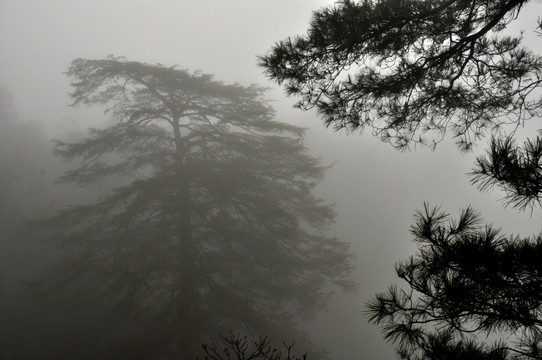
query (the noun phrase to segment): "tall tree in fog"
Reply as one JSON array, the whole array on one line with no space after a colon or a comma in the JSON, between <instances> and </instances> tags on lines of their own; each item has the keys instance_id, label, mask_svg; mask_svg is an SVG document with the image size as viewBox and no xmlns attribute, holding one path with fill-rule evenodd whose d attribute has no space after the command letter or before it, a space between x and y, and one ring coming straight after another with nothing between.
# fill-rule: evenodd
<instances>
[{"instance_id":1,"label":"tall tree in fog","mask_svg":"<svg viewBox=\"0 0 542 360\"><path fill-rule=\"evenodd\" d=\"M486 153L478 157L471 175L472 183L484 191L497 187L505 192L505 204L523 210L542 205L542 133L522 146L515 144L515 127L523 125L524 121L541 115L542 57L522 45L522 37L507 36L502 32L517 18L528 0L481 1L477 0L393 0L359 1L346 0L315 12L307 35L280 41L260 60L270 78L284 85L288 94L299 96L298 106L304 109L316 108L327 124L340 129L370 128L376 136L402 150L412 144L435 145L449 132L462 150L469 150L477 139L491 132L492 138ZM440 209L428 207L417 213L411 231L419 247L418 253L408 261L396 265L397 274L410 288L405 290L394 287L369 302L370 319L381 326L386 338L396 343L399 357L407 359L542 359L542 237L507 237L490 226L484 226L478 213L468 207L456 221ZM502 340L492 345L485 335Z\"/></svg>"},{"instance_id":2,"label":"tall tree in fog","mask_svg":"<svg viewBox=\"0 0 542 360\"><path fill-rule=\"evenodd\" d=\"M93 204L68 208L42 223L49 238L66 249L66 256L40 288L64 294L77 305L101 305L115 310L117 319L125 319L130 328L118 327L107 334L109 355L113 357L146 358L191 358L203 342L212 342L216 337L229 331L266 334L273 338L297 339L299 349L311 342L296 328L296 320L325 307L330 283L346 289L353 285L347 279L351 266L346 244L325 234L326 226L335 219L332 209L310 193L326 169L304 149L303 129L273 120L273 111L262 98L264 91L256 86L226 85L203 73L109 57L102 60L74 59L66 74L72 79L74 105L105 105L116 121L102 129L92 129L89 137L73 143L55 142L55 152L66 160L81 159L81 165L61 176L60 182L84 185L109 177L120 177L123 184Z\"/></svg>"}]
</instances>

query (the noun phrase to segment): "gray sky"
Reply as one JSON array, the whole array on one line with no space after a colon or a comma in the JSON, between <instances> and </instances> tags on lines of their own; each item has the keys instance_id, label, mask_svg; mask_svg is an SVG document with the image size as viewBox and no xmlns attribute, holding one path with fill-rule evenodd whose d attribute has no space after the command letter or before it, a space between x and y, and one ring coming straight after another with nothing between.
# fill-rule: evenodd
<instances>
[{"instance_id":1,"label":"gray sky","mask_svg":"<svg viewBox=\"0 0 542 360\"><path fill-rule=\"evenodd\" d=\"M452 144L444 142L434 153L424 149L413 152L401 153L367 135L346 135L323 129L322 122L312 113L291 109L294 99L287 99L275 84L267 83L261 69L256 66L256 56L265 53L274 42L305 32L311 11L333 2L321 0L22 0L0 0L0 85L13 92L20 118L42 120L53 130L62 117L80 120L86 126L101 121L101 113L67 107L69 84L63 73L73 58L102 58L110 54L126 56L129 60L172 65L213 74L220 80L245 84L256 83L271 87L269 96L274 102L279 120L311 128L306 141L314 155L323 158L326 163L337 162L318 189L326 201L334 204L339 215L333 233L352 242L358 265L354 277L360 284L359 293L335 296L328 312L309 325L315 333L315 340L327 348L336 359L387 358L393 353L391 345L384 343L378 329L367 324L362 314L364 301L396 280L393 270L394 262L406 259L415 249L408 232L413 212L427 201L455 214L462 208L471 205L482 212L485 218L507 233L533 234L539 232L541 212L518 214L514 209L506 209L498 204L499 193L483 194L468 184L466 173L471 170L474 154L461 155ZM535 21L525 22L526 36L534 29ZM540 13L541 6L540 2L532 5L531 15Z\"/></svg>"}]
</instances>

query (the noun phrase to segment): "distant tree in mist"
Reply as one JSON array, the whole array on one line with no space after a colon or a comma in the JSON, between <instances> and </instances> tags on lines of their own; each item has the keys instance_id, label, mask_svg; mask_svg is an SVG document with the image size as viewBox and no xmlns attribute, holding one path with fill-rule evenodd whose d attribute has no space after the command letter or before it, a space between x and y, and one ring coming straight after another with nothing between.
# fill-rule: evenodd
<instances>
[{"instance_id":1,"label":"distant tree in mist","mask_svg":"<svg viewBox=\"0 0 542 360\"><path fill-rule=\"evenodd\" d=\"M48 187L45 180L46 170L43 166L43 161L47 156L48 145L42 124L31 121L20 121L16 112L13 95L7 90L0 88L0 218L14 226L16 217L35 215L46 211L47 206L44 193Z\"/></svg>"},{"instance_id":2,"label":"distant tree in mist","mask_svg":"<svg viewBox=\"0 0 542 360\"><path fill-rule=\"evenodd\" d=\"M306 335L297 329L297 321L325 307L330 283L348 290L354 285L347 279L351 269L351 260L346 243L324 234L335 215L330 207L311 194L326 168L308 154L303 144L303 129L273 120L273 112L263 99L264 90L255 86L226 85L203 73L109 57L102 60L74 59L66 74L72 79L74 105L106 105L115 122L103 129L91 129L89 137L73 143L56 141L54 152L67 161L79 159L82 165L63 174L59 182L82 185L98 182L107 177L121 177L125 183L92 204L67 208L37 224L44 238L63 248L66 257L52 269L39 285L39 293L65 299L61 306L106 308L114 313L109 331L104 332L96 358L195 358L202 343L212 343L230 331L251 334L266 334L272 339L295 339L300 350L313 347Z\"/></svg>"},{"instance_id":3,"label":"distant tree in mist","mask_svg":"<svg viewBox=\"0 0 542 360\"><path fill-rule=\"evenodd\" d=\"M4 125L8 124L12 124L17 121L18 116L17 115L13 94L5 88L0 87L0 124Z\"/></svg>"},{"instance_id":4,"label":"distant tree in mist","mask_svg":"<svg viewBox=\"0 0 542 360\"><path fill-rule=\"evenodd\" d=\"M32 216L42 216L50 211L54 203L50 187L52 180L52 172L50 167L54 162L43 126L39 121L22 120L17 113L13 95L7 90L0 87L0 359L16 359L35 358L37 354L34 349L39 346L35 341L44 323L43 312L37 299L28 299L24 292L24 284L35 276L39 271L45 267L50 257L43 244L33 243L29 237L20 235L24 225L24 218Z\"/></svg>"}]
</instances>

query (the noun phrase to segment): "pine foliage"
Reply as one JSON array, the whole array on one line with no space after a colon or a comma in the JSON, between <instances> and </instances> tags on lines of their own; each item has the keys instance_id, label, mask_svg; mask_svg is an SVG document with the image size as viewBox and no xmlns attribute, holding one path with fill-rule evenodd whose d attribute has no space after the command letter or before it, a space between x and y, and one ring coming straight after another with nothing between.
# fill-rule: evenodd
<instances>
[{"instance_id":1,"label":"pine foliage","mask_svg":"<svg viewBox=\"0 0 542 360\"><path fill-rule=\"evenodd\" d=\"M397 276L408 284L408 291L393 286L385 293L376 295L368 304L368 314L372 322L381 326L386 339L396 344L401 359L542 359L542 240L540 236L533 238L507 237L492 227L483 225L480 215L469 207L463 211L457 220L451 219L450 215L426 204L423 211L417 212L411 232L419 246L417 254L396 267Z\"/></svg>"},{"instance_id":2,"label":"pine foliage","mask_svg":"<svg viewBox=\"0 0 542 360\"><path fill-rule=\"evenodd\" d=\"M481 1L477 0L396 0L362 1L344 0L314 12L306 35L289 38L276 43L267 54L260 57L260 64L265 70L268 77L283 85L287 94L299 97L298 106L303 109L316 108L328 126L349 130L368 128L378 137L402 150L413 143L434 146L449 132L462 150L469 150L476 139L507 123L521 124L524 120L540 114L538 98L532 94L541 85L542 61L540 57L522 45L522 38L505 35L501 32L515 19L528 0Z\"/></svg>"}]
</instances>

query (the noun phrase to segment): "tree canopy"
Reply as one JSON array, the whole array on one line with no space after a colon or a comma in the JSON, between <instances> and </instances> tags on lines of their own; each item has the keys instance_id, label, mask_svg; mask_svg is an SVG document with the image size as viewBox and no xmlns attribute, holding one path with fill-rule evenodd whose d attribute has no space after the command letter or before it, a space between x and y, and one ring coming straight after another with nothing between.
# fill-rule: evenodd
<instances>
[{"instance_id":1,"label":"tree canopy","mask_svg":"<svg viewBox=\"0 0 542 360\"><path fill-rule=\"evenodd\" d=\"M542 251L542 237L528 238L505 236L491 226L483 226L480 214L470 208L464 210L457 221L438 208L431 208L427 203L422 211L417 212L411 232L419 246L417 254L408 260L395 266L398 276L408 284L410 290L404 290L393 286L385 293L379 294L369 301L367 313L373 323L381 325L386 339L396 343L399 356L403 359L542 359Z\"/></svg>"},{"instance_id":2,"label":"tree canopy","mask_svg":"<svg viewBox=\"0 0 542 360\"><path fill-rule=\"evenodd\" d=\"M303 109L315 108L328 126L350 130L370 128L374 135L400 149L416 144L435 146L450 131L461 150L469 150L478 138L492 134L487 153L478 156L471 175L471 182L483 191L498 187L505 192L504 203L521 210L542 205L542 133L520 146L516 144L515 129L531 118L540 116L542 107L539 92L542 76L542 58L522 44L522 34L515 36L504 32L527 4L528 0L374 0L345 0L314 12L307 34L278 42L259 60L268 76L284 86L287 94L300 97L297 106ZM491 226L482 224L481 216L469 207L455 220L439 209L427 206L417 213L411 231L420 248L414 257L396 266L397 275L408 284L409 290L393 287L368 302L368 315L373 323L381 325L386 338L396 344L399 357L407 359L542 359L542 299L541 236L505 236Z\"/></svg>"},{"instance_id":3,"label":"tree canopy","mask_svg":"<svg viewBox=\"0 0 542 360\"><path fill-rule=\"evenodd\" d=\"M528 0L500 0L496 1L464 0L398 0L360 1L345 0L314 12L307 34L280 41L265 55L259 58L269 77L285 87L287 94L299 96L298 106L303 109L316 108L327 124L339 129L371 128L375 135L399 148L404 148L413 143L435 145L446 133L451 132L461 149L469 149L478 137L506 123L520 124L527 119L540 114L539 100L535 93L541 82L542 59L522 45L522 38L503 34L504 30L516 17Z\"/></svg>"},{"instance_id":4,"label":"tree canopy","mask_svg":"<svg viewBox=\"0 0 542 360\"><path fill-rule=\"evenodd\" d=\"M72 80L74 105L105 105L114 119L107 127L91 130L88 137L71 143L55 141L55 152L64 159L81 161L78 166L61 177L60 182L84 185L107 178L116 178L118 186L95 203L67 208L39 222L37 228L51 241L63 247L66 256L38 286L44 294L64 294L73 306L100 306L112 310L111 329L104 333L98 358L194 358L201 343L211 343L230 331L254 334L266 334L272 339L296 339L299 350L313 345L298 328L295 321L325 307L330 283L348 290L354 285L348 278L351 268L351 257L346 243L325 234L335 215L332 209L311 193L327 168L308 154L303 144L303 129L273 120L273 111L263 98L264 90L256 86L227 85L204 73L110 57L102 60L75 59L66 73Z\"/></svg>"}]
</instances>

